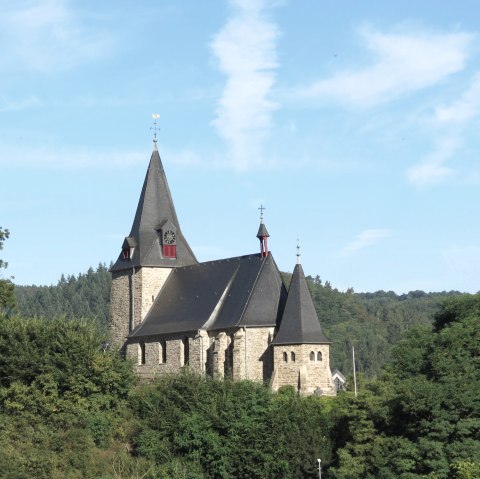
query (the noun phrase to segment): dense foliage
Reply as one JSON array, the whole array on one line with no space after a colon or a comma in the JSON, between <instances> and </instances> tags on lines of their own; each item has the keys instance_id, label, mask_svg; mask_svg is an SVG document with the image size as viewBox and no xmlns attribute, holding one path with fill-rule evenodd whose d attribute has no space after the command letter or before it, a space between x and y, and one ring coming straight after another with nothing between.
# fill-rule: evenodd
<instances>
[{"instance_id":1,"label":"dense foliage","mask_svg":"<svg viewBox=\"0 0 480 479\"><path fill-rule=\"evenodd\" d=\"M0 314L8 314L12 313L15 309L16 305L16 300L14 292L14 285L10 278L3 278L0 274ZM0 226L0 250L4 249L3 248L4 241L9 238L9 230L5 229ZM8 263L4 261L0 257L0 271L8 266Z\"/></svg>"},{"instance_id":2,"label":"dense foliage","mask_svg":"<svg viewBox=\"0 0 480 479\"><path fill-rule=\"evenodd\" d=\"M66 278L62 275L56 286L16 286L15 290L19 311L23 317L46 317L87 318L96 319L105 326L108 322L109 300L111 281L111 275L105 264L99 264L96 270L90 267L86 274L72 275Z\"/></svg>"},{"instance_id":3,"label":"dense foliage","mask_svg":"<svg viewBox=\"0 0 480 479\"><path fill-rule=\"evenodd\" d=\"M393 292L355 293L350 289L343 293L332 287L327 280L324 285L318 276L307 278L310 289L319 318L326 333L333 343L331 349L331 365L347 375L352 374L352 345L355 349L357 371L362 372L368 377L377 377L388 359L392 348L411 328L421 325L431 325L433 317L445 299L461 294L457 292L429 293L417 291L402 295L397 295Z\"/></svg>"},{"instance_id":4,"label":"dense foliage","mask_svg":"<svg viewBox=\"0 0 480 479\"><path fill-rule=\"evenodd\" d=\"M121 416L125 414L125 404L133 385L133 376L130 365L121 360L116 353L102 352L101 343L105 338L105 332L93 321L58 319L54 320L10 318L0 319L0 429L0 477L11 478L71 478L84 477L99 478L106 468L98 456L99 448L125 436Z\"/></svg>"},{"instance_id":5,"label":"dense foliage","mask_svg":"<svg viewBox=\"0 0 480 479\"><path fill-rule=\"evenodd\" d=\"M253 383L210 380L187 374L163 378L149 385L135 386L130 365L111 352L100 347L106 335L96 322L83 320L0 318L0 477L10 478L196 479L203 478L318 478L316 458L322 458L323 479L479 479L480 473L480 295L450 298L435 316L433 325L412 329L397 346L381 378L362 385L356 399L350 391L333 398L299 397L291 387L272 395L265 386Z\"/></svg>"},{"instance_id":6,"label":"dense foliage","mask_svg":"<svg viewBox=\"0 0 480 479\"><path fill-rule=\"evenodd\" d=\"M332 368L337 368L346 375L352 374L351 350L355 346L357 371L362 372L368 377L376 377L387 360L394 344L412 327L420 325L430 325L435 312L439 310L441 301L459 292L437 293L411 292L405 295L397 295L392 292L383 292L355 294L350 288L345 294L332 287L327 280L324 285L318 276L307 279L318 314L326 333L333 342L331 362ZM107 324L111 281L111 276L105 264L100 264L95 272L91 267L87 273L74 276L62 277L56 286L16 286L15 292L20 313L25 317L63 317L72 318L79 317L96 319L102 324ZM284 275L288 286L290 279L289 275Z\"/></svg>"},{"instance_id":7,"label":"dense foliage","mask_svg":"<svg viewBox=\"0 0 480 479\"><path fill-rule=\"evenodd\" d=\"M135 440L136 452L155 463L160 477L170 477L171 471L180 466L193 472L188 477L245 478L311 477L315 475L316 457L332 457L330 410L327 403L314 397L300 399L289 387L278 395L273 395L262 385L249 382L207 380L194 376L184 375L179 377L164 378L148 388L140 389L133 398L133 408L141 426Z\"/></svg>"},{"instance_id":8,"label":"dense foliage","mask_svg":"<svg viewBox=\"0 0 480 479\"><path fill-rule=\"evenodd\" d=\"M339 444L337 464L332 473L332 478L341 479L353 477L366 478L440 479L455 478L480 478L480 295L454 298L447 301L435 318L434 331L429 327L418 328L410 332L395 348L385 375L379 380L370 384L358 399L349 402L339 430Z\"/></svg>"}]
</instances>

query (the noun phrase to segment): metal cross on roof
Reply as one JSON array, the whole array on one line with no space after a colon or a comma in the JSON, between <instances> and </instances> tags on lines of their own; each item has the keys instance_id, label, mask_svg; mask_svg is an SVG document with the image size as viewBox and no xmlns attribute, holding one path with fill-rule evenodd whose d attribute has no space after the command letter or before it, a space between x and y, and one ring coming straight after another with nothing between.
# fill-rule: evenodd
<instances>
[{"instance_id":1,"label":"metal cross on roof","mask_svg":"<svg viewBox=\"0 0 480 479\"><path fill-rule=\"evenodd\" d=\"M153 122L153 126L149 129L154 131L154 140L152 141L156 142L157 140L157 130L161 130L159 129L161 128L157 127L157 119L161 118L160 117L160 115L155 113L156 114L152 114Z\"/></svg>"},{"instance_id":2,"label":"metal cross on roof","mask_svg":"<svg viewBox=\"0 0 480 479\"><path fill-rule=\"evenodd\" d=\"M263 223L263 211L267 208L265 208L262 203L261 206L258 208L261 212L260 219Z\"/></svg>"},{"instance_id":3,"label":"metal cross on roof","mask_svg":"<svg viewBox=\"0 0 480 479\"><path fill-rule=\"evenodd\" d=\"M297 237L297 255L296 253L297 259L297 264L300 264L300 249L299 240Z\"/></svg>"}]
</instances>

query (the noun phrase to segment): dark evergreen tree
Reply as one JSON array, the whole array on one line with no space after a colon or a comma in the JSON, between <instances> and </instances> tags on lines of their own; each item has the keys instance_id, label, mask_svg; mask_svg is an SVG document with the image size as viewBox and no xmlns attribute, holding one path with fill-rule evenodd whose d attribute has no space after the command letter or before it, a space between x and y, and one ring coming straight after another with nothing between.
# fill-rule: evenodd
<instances>
[{"instance_id":1,"label":"dark evergreen tree","mask_svg":"<svg viewBox=\"0 0 480 479\"><path fill-rule=\"evenodd\" d=\"M100 264L95 271L90 267L86 274L80 274L76 276L70 275L66 277L62 275L56 286L17 286L15 291L20 312L24 317L45 317L54 318L58 317L75 318L89 318L98 320L102 324L106 325L108 321L109 307L109 299L111 283L111 275L105 264Z\"/></svg>"}]
</instances>

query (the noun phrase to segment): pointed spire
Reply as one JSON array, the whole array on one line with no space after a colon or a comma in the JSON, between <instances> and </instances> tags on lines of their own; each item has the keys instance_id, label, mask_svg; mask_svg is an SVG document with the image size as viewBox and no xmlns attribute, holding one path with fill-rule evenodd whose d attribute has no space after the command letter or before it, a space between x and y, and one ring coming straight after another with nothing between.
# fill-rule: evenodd
<instances>
[{"instance_id":1,"label":"pointed spire","mask_svg":"<svg viewBox=\"0 0 480 479\"><path fill-rule=\"evenodd\" d=\"M301 264L297 264L293 273L285 307L278 331L272 343L273 345L286 344L328 344L332 342L324 334L317 315L308 287Z\"/></svg>"},{"instance_id":2,"label":"pointed spire","mask_svg":"<svg viewBox=\"0 0 480 479\"><path fill-rule=\"evenodd\" d=\"M258 230L257 237L260 241L260 252L262 258L268 256L268 242L267 238L270 236L268 232L264 223L263 216L263 212L266 208L262 205L258 208L261 212L260 217L260 225Z\"/></svg>"},{"instance_id":3,"label":"pointed spire","mask_svg":"<svg viewBox=\"0 0 480 479\"><path fill-rule=\"evenodd\" d=\"M122 253L112 268L112 272L139 266L168 267L182 266L198 262L181 231L168 183L159 154L154 141L154 147L144 182L130 234L127 239L136 244L131 256L126 257ZM168 233L173 234L176 247L175 257L166 257L162 248L162 239L161 234L163 229L168 229Z\"/></svg>"}]
</instances>

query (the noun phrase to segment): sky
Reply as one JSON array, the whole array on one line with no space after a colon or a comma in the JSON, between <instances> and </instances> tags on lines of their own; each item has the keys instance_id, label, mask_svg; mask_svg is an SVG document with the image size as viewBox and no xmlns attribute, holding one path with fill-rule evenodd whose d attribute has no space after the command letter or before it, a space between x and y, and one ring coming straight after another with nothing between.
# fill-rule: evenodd
<instances>
[{"instance_id":1,"label":"sky","mask_svg":"<svg viewBox=\"0 0 480 479\"><path fill-rule=\"evenodd\" d=\"M480 288L480 224L477 217L480 195L480 11L476 1L346 0L335 2L303 0L151 0L133 1L49 0L0 0L0 226L11 231L0 257L10 264L1 274L19 284L56 284L62 275L75 275L116 259L132 222L153 146L152 114L159 114L158 146L183 233L200 262L258 252L259 205L263 205L272 254L281 271L294 270L298 241L304 272L343 290L351 287L357 292L392 290L399 294L413 290L478 292Z\"/></svg>"}]
</instances>

